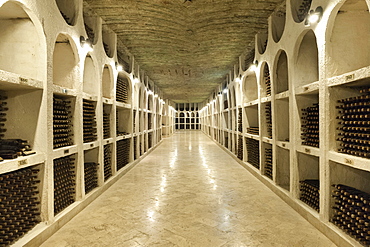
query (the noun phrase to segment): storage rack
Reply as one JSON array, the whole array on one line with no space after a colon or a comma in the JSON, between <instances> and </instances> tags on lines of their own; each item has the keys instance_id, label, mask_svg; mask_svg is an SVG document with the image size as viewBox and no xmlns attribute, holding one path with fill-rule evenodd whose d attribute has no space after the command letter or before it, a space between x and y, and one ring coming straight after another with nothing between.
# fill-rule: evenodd
<instances>
[{"instance_id":1,"label":"storage rack","mask_svg":"<svg viewBox=\"0 0 370 247\"><path fill-rule=\"evenodd\" d=\"M339 215L347 212L336 208L335 199L331 197L333 184L351 187L351 192L370 194L370 161L368 154L368 136L363 125L368 123L368 91L370 87L370 57L364 55L369 53L370 34L366 28L370 23L369 2L364 0L352 4L352 1L290 0L280 6L269 20L268 34L256 34L254 59L241 55L238 63L226 78L227 82L220 85L208 99L200 105L200 116L201 130L217 142L254 175L339 246L368 246L369 232L364 232L370 223L370 219L361 219L357 223ZM231 113L242 107L242 133L232 127L235 123ZM307 13L322 8L323 14L318 23L307 24ZM239 161L240 154L235 155L230 145L239 141L241 137L244 144L243 161ZM253 153L257 146L248 147L252 140L259 143L259 165L255 164ZM316 107L314 117L308 121L302 113L302 109ZM302 126L315 137L306 142L302 143ZM272 150L271 175L270 164L266 167L266 148ZM266 106L271 107L271 130L267 129L270 120L266 122ZM255 64L257 69L252 69L251 63ZM234 91L238 97L232 96ZM365 206L368 211L370 206Z\"/></svg>"},{"instance_id":2,"label":"storage rack","mask_svg":"<svg viewBox=\"0 0 370 247\"><path fill-rule=\"evenodd\" d=\"M175 109L176 109L175 125L175 129L178 130L198 130L200 129L199 120L199 107L197 103L176 103Z\"/></svg>"},{"instance_id":3,"label":"storage rack","mask_svg":"<svg viewBox=\"0 0 370 247\"><path fill-rule=\"evenodd\" d=\"M3 1L1 6L0 23L3 28L0 30L2 57L0 64L0 140L18 138L12 142L22 146L15 159L9 156L0 161L0 180L20 176L25 171L32 171L33 185L23 185L30 189L29 211L22 209L20 204L20 212L24 211L25 225L21 231L7 223L8 227L1 225L6 232L0 232L0 246L15 244L19 246L39 246L43 241L79 212L115 182L161 142L162 134L169 135L173 133L175 111L172 102L162 99L162 93L156 86L142 71L131 54L117 54L117 41L116 34L104 26L100 17L91 16L92 11L80 0L73 0L66 3L61 0L43 2L30 0L23 1ZM0 182L0 191L9 185ZM0 207L6 206L6 201L1 200ZM86 49L85 43L89 44L93 50ZM21 39L16 47L12 44ZM19 234L10 233L15 229ZM124 70L119 69L120 62Z\"/></svg>"}]
</instances>

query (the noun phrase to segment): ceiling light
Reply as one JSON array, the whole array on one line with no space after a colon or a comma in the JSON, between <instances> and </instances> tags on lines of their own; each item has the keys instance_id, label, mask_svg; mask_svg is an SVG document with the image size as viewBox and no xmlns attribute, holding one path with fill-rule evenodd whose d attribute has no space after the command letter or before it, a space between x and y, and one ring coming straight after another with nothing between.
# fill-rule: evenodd
<instances>
[{"instance_id":1,"label":"ceiling light","mask_svg":"<svg viewBox=\"0 0 370 247\"><path fill-rule=\"evenodd\" d=\"M93 48L91 42L83 36L80 36L80 44L84 51L85 50L87 52L92 52L93 50Z\"/></svg>"},{"instance_id":2,"label":"ceiling light","mask_svg":"<svg viewBox=\"0 0 370 247\"><path fill-rule=\"evenodd\" d=\"M135 83L140 83L140 80L138 78L134 78L133 81Z\"/></svg>"},{"instance_id":3,"label":"ceiling light","mask_svg":"<svg viewBox=\"0 0 370 247\"><path fill-rule=\"evenodd\" d=\"M223 88L223 93L226 94L228 93L228 89L226 87L224 90Z\"/></svg>"},{"instance_id":4,"label":"ceiling light","mask_svg":"<svg viewBox=\"0 0 370 247\"><path fill-rule=\"evenodd\" d=\"M116 67L118 72L119 72L123 71L123 67L121 65L117 65L117 67Z\"/></svg>"},{"instance_id":5,"label":"ceiling light","mask_svg":"<svg viewBox=\"0 0 370 247\"><path fill-rule=\"evenodd\" d=\"M257 70L258 63L257 59L252 65L251 63L250 70L254 72Z\"/></svg>"},{"instance_id":6,"label":"ceiling light","mask_svg":"<svg viewBox=\"0 0 370 247\"><path fill-rule=\"evenodd\" d=\"M310 11L306 18L305 25L306 26L310 26L311 24L315 24L319 22L320 21L323 14L323 9L320 5L319 8L318 6L314 12L314 10L310 10Z\"/></svg>"}]
</instances>

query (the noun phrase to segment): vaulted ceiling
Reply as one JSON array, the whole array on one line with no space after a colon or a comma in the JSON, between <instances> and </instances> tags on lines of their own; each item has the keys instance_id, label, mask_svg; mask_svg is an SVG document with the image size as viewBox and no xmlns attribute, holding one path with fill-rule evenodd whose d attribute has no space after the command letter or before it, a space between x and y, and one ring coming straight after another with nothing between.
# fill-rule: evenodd
<instances>
[{"instance_id":1,"label":"vaulted ceiling","mask_svg":"<svg viewBox=\"0 0 370 247\"><path fill-rule=\"evenodd\" d=\"M267 19L282 0L84 0L91 10L102 17L104 24L117 33L118 38L136 59L140 66L162 91L165 97L176 102L201 102L207 98L219 84L225 81L225 76L233 67L242 53L246 53L254 47L254 40L256 32L267 31Z\"/></svg>"}]
</instances>

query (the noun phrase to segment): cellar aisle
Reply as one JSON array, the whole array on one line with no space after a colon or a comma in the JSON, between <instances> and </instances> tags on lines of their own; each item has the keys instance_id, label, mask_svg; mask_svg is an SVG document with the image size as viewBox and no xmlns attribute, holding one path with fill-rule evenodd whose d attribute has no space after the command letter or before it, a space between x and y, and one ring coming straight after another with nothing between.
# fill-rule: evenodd
<instances>
[{"instance_id":1,"label":"cellar aisle","mask_svg":"<svg viewBox=\"0 0 370 247\"><path fill-rule=\"evenodd\" d=\"M199 131L182 131L169 138L164 139L163 143L116 183L44 243L41 247L82 246L184 246L287 246L323 246L327 247L335 245L241 166L204 134Z\"/></svg>"}]
</instances>

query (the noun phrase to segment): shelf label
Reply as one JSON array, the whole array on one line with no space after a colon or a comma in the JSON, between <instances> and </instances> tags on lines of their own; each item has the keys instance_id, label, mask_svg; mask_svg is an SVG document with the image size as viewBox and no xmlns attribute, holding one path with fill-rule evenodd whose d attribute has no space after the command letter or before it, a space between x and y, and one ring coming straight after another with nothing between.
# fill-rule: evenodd
<instances>
[{"instance_id":1,"label":"shelf label","mask_svg":"<svg viewBox=\"0 0 370 247\"><path fill-rule=\"evenodd\" d=\"M90 147L94 147L94 144L90 144Z\"/></svg>"},{"instance_id":2,"label":"shelf label","mask_svg":"<svg viewBox=\"0 0 370 247\"><path fill-rule=\"evenodd\" d=\"M309 89L309 87L304 87L304 91L308 91Z\"/></svg>"},{"instance_id":3,"label":"shelf label","mask_svg":"<svg viewBox=\"0 0 370 247\"><path fill-rule=\"evenodd\" d=\"M354 74L350 74L352 75L348 75L345 77L346 81L353 80L354 78Z\"/></svg>"},{"instance_id":4,"label":"shelf label","mask_svg":"<svg viewBox=\"0 0 370 247\"><path fill-rule=\"evenodd\" d=\"M309 148L305 148L305 152L309 154L311 153L311 150Z\"/></svg>"},{"instance_id":5,"label":"shelf label","mask_svg":"<svg viewBox=\"0 0 370 247\"><path fill-rule=\"evenodd\" d=\"M345 158L345 162L346 164L353 165L354 163L355 162L351 159Z\"/></svg>"},{"instance_id":6,"label":"shelf label","mask_svg":"<svg viewBox=\"0 0 370 247\"><path fill-rule=\"evenodd\" d=\"M282 143L282 147L285 147L287 145L284 143Z\"/></svg>"},{"instance_id":7,"label":"shelf label","mask_svg":"<svg viewBox=\"0 0 370 247\"><path fill-rule=\"evenodd\" d=\"M69 149L65 149L67 150L64 150L64 154L68 154L69 153Z\"/></svg>"},{"instance_id":8,"label":"shelf label","mask_svg":"<svg viewBox=\"0 0 370 247\"><path fill-rule=\"evenodd\" d=\"M28 79L21 77L19 77L20 84L21 83L27 83L28 81Z\"/></svg>"},{"instance_id":9,"label":"shelf label","mask_svg":"<svg viewBox=\"0 0 370 247\"><path fill-rule=\"evenodd\" d=\"M28 164L28 159L23 159L25 160L19 160L18 162L18 166L23 166Z\"/></svg>"}]
</instances>

